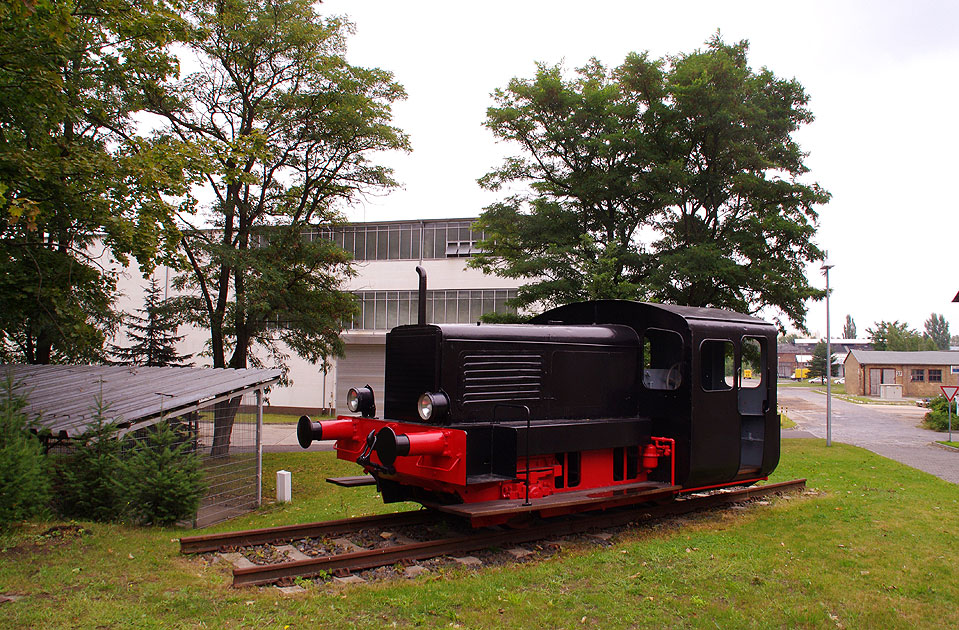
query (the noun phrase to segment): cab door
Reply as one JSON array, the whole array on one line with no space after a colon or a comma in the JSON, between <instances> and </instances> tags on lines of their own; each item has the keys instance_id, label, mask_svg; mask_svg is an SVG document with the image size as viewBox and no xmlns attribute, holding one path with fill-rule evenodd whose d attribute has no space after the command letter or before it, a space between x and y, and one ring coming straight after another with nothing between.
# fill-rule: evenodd
<instances>
[{"instance_id":1,"label":"cab door","mask_svg":"<svg viewBox=\"0 0 959 630\"><path fill-rule=\"evenodd\" d=\"M759 337L745 336L741 341L737 374L738 388L738 403L741 427L740 434L740 474L759 469L762 465L765 436L765 416L769 409L769 389L767 367L767 339Z\"/></svg>"}]
</instances>

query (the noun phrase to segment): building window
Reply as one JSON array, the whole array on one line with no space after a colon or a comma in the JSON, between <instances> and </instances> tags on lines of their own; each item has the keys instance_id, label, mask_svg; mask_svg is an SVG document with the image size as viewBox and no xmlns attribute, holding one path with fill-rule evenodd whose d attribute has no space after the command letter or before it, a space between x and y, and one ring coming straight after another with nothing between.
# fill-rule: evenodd
<instances>
[{"instance_id":1,"label":"building window","mask_svg":"<svg viewBox=\"0 0 959 630\"><path fill-rule=\"evenodd\" d=\"M924 369L911 369L911 382L924 382L925 378L924 377Z\"/></svg>"},{"instance_id":2,"label":"building window","mask_svg":"<svg viewBox=\"0 0 959 630\"><path fill-rule=\"evenodd\" d=\"M942 369L928 369L928 381L931 383L942 383Z\"/></svg>"},{"instance_id":3,"label":"building window","mask_svg":"<svg viewBox=\"0 0 959 630\"><path fill-rule=\"evenodd\" d=\"M453 323L475 323L486 313L516 313L515 308L507 306L506 301L516 297L516 289L452 289L427 291L427 322L436 324ZM418 312L418 291L361 291L354 293L358 301L359 311L350 322L343 322L346 330L388 330L396 326L416 323Z\"/></svg>"},{"instance_id":4,"label":"building window","mask_svg":"<svg viewBox=\"0 0 959 630\"><path fill-rule=\"evenodd\" d=\"M376 260L404 260L439 259L451 257L467 257L479 252L476 243L484 238L484 232L472 230L472 220L459 221L445 221L378 224L357 224L332 227L318 227L304 232L304 237L308 240L326 239L332 241L352 254L354 261Z\"/></svg>"}]
</instances>

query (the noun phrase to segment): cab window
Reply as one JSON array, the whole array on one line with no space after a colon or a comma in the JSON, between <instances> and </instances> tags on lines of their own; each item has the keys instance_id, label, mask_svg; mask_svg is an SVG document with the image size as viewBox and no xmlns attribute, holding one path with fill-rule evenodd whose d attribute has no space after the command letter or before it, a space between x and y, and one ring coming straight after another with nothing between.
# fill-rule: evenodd
<instances>
[{"instance_id":1,"label":"cab window","mask_svg":"<svg viewBox=\"0 0 959 630\"><path fill-rule=\"evenodd\" d=\"M676 390L682 385L682 354L683 344L682 337L676 332L667 330L651 328L645 331L643 343L643 383L646 388L652 390Z\"/></svg>"},{"instance_id":2,"label":"cab window","mask_svg":"<svg viewBox=\"0 0 959 630\"><path fill-rule=\"evenodd\" d=\"M763 381L763 347L762 342L759 338L751 337L744 337L742 344L742 350L740 378L740 387L746 389L757 388L761 386Z\"/></svg>"},{"instance_id":3,"label":"cab window","mask_svg":"<svg viewBox=\"0 0 959 630\"><path fill-rule=\"evenodd\" d=\"M734 358L734 348L732 342L725 340L704 340L700 346L701 358L701 381L703 389L707 391L722 391L732 389L735 383Z\"/></svg>"}]
</instances>

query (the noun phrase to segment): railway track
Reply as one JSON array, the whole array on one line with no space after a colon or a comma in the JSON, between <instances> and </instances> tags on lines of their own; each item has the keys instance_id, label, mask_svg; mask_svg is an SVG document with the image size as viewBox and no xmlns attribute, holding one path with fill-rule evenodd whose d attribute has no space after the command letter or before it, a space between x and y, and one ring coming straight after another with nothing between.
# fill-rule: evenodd
<instances>
[{"instance_id":1,"label":"railway track","mask_svg":"<svg viewBox=\"0 0 959 630\"><path fill-rule=\"evenodd\" d=\"M233 586L260 585L288 582L294 578L339 575L396 564L406 564L446 555L456 555L494 547L503 547L623 525L636 521L678 515L777 494L802 490L805 486L805 478L787 482L684 496L666 504L582 514L540 522L525 529L488 529L459 532L435 512L427 510L298 525L181 538L181 553L201 553L274 544L283 541L306 540L328 540L332 537L373 530L390 534L383 539L394 538L392 531L404 529L423 532L441 522L439 530L447 533L419 541L402 536L383 547L360 549L345 542L342 554L334 551L314 557L235 567L233 573Z\"/></svg>"}]
</instances>

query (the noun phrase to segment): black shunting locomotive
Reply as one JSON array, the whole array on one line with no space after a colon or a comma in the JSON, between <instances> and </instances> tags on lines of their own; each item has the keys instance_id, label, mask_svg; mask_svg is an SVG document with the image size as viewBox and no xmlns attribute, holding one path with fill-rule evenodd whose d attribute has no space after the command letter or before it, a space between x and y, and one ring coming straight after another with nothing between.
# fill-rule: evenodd
<instances>
[{"instance_id":1,"label":"black shunting locomotive","mask_svg":"<svg viewBox=\"0 0 959 630\"><path fill-rule=\"evenodd\" d=\"M780 430L776 404L776 327L762 320L726 310L619 301L595 301L572 304L547 311L527 324L430 325L425 323L425 274L420 267L419 324L394 328L386 338L385 397L378 418L376 395L369 386L351 389L347 404L354 415L318 423L301 417L297 436L304 449L314 440L336 440L337 457L357 462L375 481L386 502L411 500L470 519L476 525L499 523L526 512L546 516L663 499L692 490L751 483L768 477L779 461Z\"/></svg>"}]
</instances>

